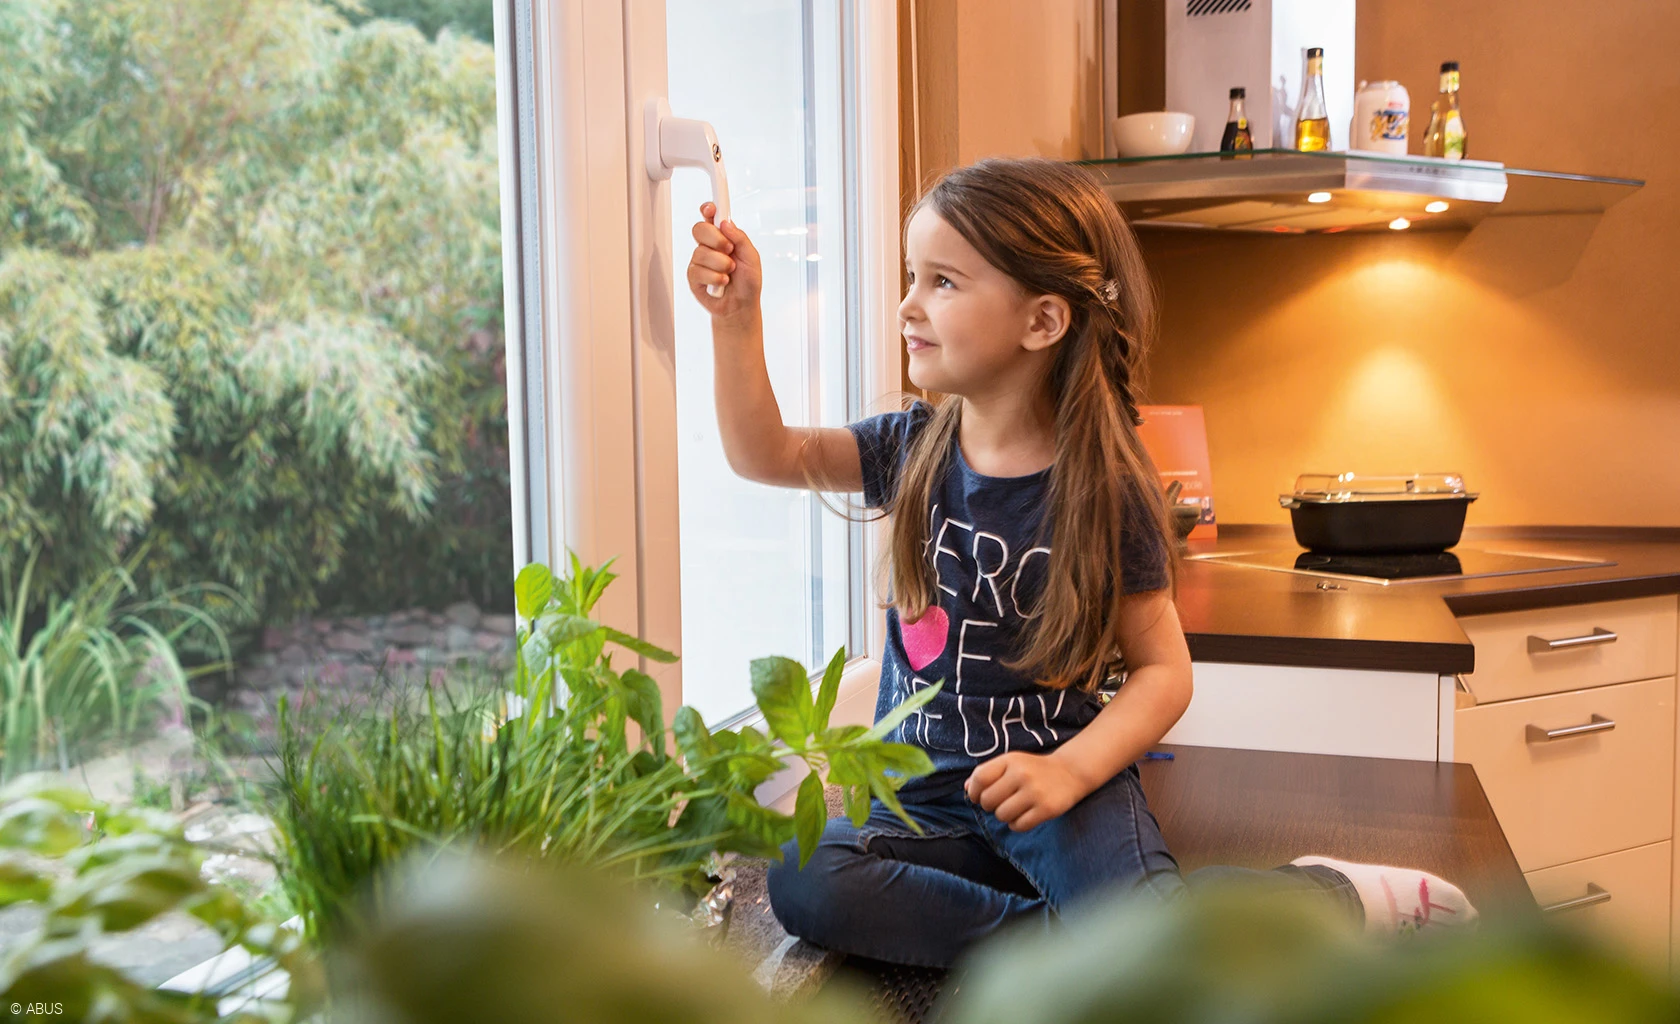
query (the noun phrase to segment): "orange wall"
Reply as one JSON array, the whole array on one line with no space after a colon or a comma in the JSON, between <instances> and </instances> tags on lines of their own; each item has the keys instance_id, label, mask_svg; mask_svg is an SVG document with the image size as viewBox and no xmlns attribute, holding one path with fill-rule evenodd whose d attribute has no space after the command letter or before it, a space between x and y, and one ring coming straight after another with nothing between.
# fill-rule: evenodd
<instances>
[{"instance_id":1,"label":"orange wall","mask_svg":"<svg viewBox=\"0 0 1680 1024\"><path fill-rule=\"evenodd\" d=\"M1680 5L1654 0L1484 0L1360 0L1356 78L1398 77L1413 96L1415 134L1422 135L1440 59L1460 60L1471 155L1521 166L1646 178L1649 184L1602 215L1489 220L1467 234L1265 238L1147 234L1144 241L1163 296L1163 335L1152 364L1152 401L1205 405L1220 518L1227 522L1284 522L1275 498L1301 471L1458 469L1483 496L1470 515L1479 524L1677 525L1680 521L1680 265L1680 68L1672 55L1680 33ZM960 120L956 151L967 161L989 152L1067 156L1070 145L1090 153L1094 140L1065 129L1079 121L1074 106L1047 94L1037 110L997 103L982 135ZM971 109L1008 90L1007 81L962 74L959 51L959 107ZM991 3L964 4L965 33L978 32ZM1000 33L1016 29L993 11ZM1095 5L1065 0L1070 11Z\"/></svg>"}]
</instances>

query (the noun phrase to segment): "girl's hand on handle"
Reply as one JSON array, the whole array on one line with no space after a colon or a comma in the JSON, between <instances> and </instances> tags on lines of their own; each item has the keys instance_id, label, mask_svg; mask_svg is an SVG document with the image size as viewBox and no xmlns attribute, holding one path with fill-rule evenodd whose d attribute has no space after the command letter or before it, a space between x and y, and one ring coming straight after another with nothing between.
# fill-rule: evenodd
<instances>
[{"instance_id":1,"label":"girl's hand on handle","mask_svg":"<svg viewBox=\"0 0 1680 1024\"><path fill-rule=\"evenodd\" d=\"M757 310L762 284L762 264L760 256L747 235L730 221L720 226L713 223L716 205L709 201L700 206L702 219L694 224L692 234L697 244L687 271L687 280L694 298L716 319L733 319ZM725 285L722 296L714 297L705 290L712 285Z\"/></svg>"}]
</instances>

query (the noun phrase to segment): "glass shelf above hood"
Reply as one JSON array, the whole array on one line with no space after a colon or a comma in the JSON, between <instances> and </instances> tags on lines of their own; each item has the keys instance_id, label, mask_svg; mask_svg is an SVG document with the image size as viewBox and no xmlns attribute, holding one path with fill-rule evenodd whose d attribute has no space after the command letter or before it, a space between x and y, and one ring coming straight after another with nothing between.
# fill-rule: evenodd
<instances>
[{"instance_id":1,"label":"glass shelf above hood","mask_svg":"<svg viewBox=\"0 0 1680 1024\"><path fill-rule=\"evenodd\" d=\"M1387 230L1401 221L1413 230L1467 229L1487 216L1598 213L1644 185L1641 180L1508 168L1497 162L1392 156L1362 152L1305 153L1293 150L1264 149L1245 159L1217 153L1194 153L1160 157L1082 161L1137 227L1233 230L1289 234Z\"/></svg>"}]
</instances>

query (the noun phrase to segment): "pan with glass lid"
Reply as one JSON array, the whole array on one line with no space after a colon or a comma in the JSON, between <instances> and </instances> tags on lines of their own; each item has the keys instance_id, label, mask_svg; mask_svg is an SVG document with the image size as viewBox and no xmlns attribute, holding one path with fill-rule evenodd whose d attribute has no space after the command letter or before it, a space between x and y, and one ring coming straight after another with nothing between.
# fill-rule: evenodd
<instances>
[{"instance_id":1,"label":"pan with glass lid","mask_svg":"<svg viewBox=\"0 0 1680 1024\"><path fill-rule=\"evenodd\" d=\"M1458 473L1423 473L1407 475L1341 474L1305 474L1297 477L1294 492L1280 496L1280 504L1289 510L1297 543L1315 552L1334 554L1392 554L1442 551L1459 543L1469 504L1479 495L1468 491Z\"/></svg>"}]
</instances>

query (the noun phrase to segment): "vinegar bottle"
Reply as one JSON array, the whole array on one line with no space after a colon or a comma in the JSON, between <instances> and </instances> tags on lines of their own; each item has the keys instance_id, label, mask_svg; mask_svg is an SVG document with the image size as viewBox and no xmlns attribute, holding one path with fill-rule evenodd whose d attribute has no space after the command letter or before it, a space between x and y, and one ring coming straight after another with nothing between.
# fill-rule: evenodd
<instances>
[{"instance_id":1,"label":"vinegar bottle","mask_svg":"<svg viewBox=\"0 0 1680 1024\"><path fill-rule=\"evenodd\" d=\"M1236 151L1240 154L1233 158L1246 159L1253 146L1252 136L1245 110L1246 88L1237 87L1230 90L1230 110L1220 145L1220 151L1229 153Z\"/></svg>"}]
</instances>

